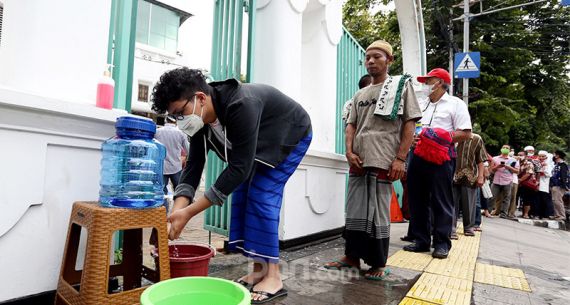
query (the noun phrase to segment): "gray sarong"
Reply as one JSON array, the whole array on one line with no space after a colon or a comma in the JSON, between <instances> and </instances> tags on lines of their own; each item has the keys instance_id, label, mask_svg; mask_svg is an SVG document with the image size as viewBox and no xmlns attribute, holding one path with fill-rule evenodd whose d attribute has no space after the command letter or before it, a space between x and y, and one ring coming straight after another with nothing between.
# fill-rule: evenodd
<instances>
[{"instance_id":1,"label":"gray sarong","mask_svg":"<svg viewBox=\"0 0 570 305\"><path fill-rule=\"evenodd\" d=\"M367 168L364 170L357 170L351 169L349 177L345 231L342 233L346 241L346 247L345 254L354 258L360 258L364 260L366 264L375 267L384 267L387 259L389 243L390 229L390 202L392 194L392 182L387 179L387 171L373 168Z\"/></svg>"}]
</instances>

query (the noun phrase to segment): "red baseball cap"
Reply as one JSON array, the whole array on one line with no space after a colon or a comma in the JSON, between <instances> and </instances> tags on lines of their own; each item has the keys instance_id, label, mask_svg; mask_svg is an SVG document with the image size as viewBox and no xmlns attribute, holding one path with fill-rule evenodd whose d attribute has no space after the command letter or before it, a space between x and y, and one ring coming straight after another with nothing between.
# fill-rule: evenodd
<instances>
[{"instance_id":1,"label":"red baseball cap","mask_svg":"<svg viewBox=\"0 0 570 305\"><path fill-rule=\"evenodd\" d=\"M428 78L435 77L443 80L446 84L450 84L451 80L450 74L449 74L447 70L440 68L436 68L432 70L426 75L424 76L418 76L417 78L418 82L423 83L425 83Z\"/></svg>"}]
</instances>

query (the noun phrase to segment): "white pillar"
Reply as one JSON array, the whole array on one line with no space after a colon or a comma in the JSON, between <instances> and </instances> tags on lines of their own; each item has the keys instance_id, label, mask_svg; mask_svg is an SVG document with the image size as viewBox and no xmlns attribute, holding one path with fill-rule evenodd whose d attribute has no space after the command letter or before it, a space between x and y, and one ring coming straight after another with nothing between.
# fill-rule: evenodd
<instances>
[{"instance_id":1,"label":"white pillar","mask_svg":"<svg viewBox=\"0 0 570 305\"><path fill-rule=\"evenodd\" d=\"M408 0L395 0L395 5L398 19L401 38L403 63L403 72L418 76L426 73L426 53L424 33L423 19L421 11L421 2L417 0L412 1Z\"/></svg>"},{"instance_id":2,"label":"white pillar","mask_svg":"<svg viewBox=\"0 0 570 305\"><path fill-rule=\"evenodd\" d=\"M320 151L335 152L335 147L336 88L337 68L337 46L342 35L342 1L338 0L328 1L322 1L312 0L303 14L302 50L301 89L302 96L301 101L311 116L314 136L311 148Z\"/></svg>"},{"instance_id":3,"label":"white pillar","mask_svg":"<svg viewBox=\"0 0 570 305\"><path fill-rule=\"evenodd\" d=\"M302 15L295 15L294 2L298 4L303 1L273 0L270 4L278 15L267 14L262 18L257 19L257 32L272 33L264 38L256 37L256 81L266 82L264 78L302 104L311 117L313 130L313 140L309 151L287 184L284 192L279 233L280 241L289 242L315 234L333 234L344 225L344 210L346 163L344 157L334 154L336 103L336 76L337 46L342 35L342 0L314 0L306 1ZM282 5L289 6L287 10L279 7Z\"/></svg>"},{"instance_id":4,"label":"white pillar","mask_svg":"<svg viewBox=\"0 0 570 305\"><path fill-rule=\"evenodd\" d=\"M301 96L301 47L302 25L302 13L306 6L308 0L260 0L257 5L255 33L254 65L253 82L268 84L274 86L294 99L299 100Z\"/></svg>"}]
</instances>

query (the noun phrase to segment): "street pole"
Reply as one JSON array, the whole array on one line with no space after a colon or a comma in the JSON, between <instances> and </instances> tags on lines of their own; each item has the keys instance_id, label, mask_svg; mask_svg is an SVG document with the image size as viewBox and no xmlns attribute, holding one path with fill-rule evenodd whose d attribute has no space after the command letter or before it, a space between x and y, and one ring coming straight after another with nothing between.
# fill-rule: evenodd
<instances>
[{"instance_id":1,"label":"street pole","mask_svg":"<svg viewBox=\"0 0 570 305\"><path fill-rule=\"evenodd\" d=\"M470 15L469 9L470 11L469 4L469 0L464 0L464 14L463 18L464 22L464 27L463 48L463 52L467 53L468 51L469 53L469 13ZM469 79L467 78L463 78L463 100L467 105L468 103Z\"/></svg>"},{"instance_id":2,"label":"street pole","mask_svg":"<svg viewBox=\"0 0 570 305\"><path fill-rule=\"evenodd\" d=\"M453 62L454 57L453 42L453 22L454 21L450 20L449 37L449 71L451 78L451 80L448 93L453 96L454 88L453 86L454 82L454 74L453 67L454 69ZM450 8L450 16L452 16L453 11L454 10Z\"/></svg>"},{"instance_id":3,"label":"street pole","mask_svg":"<svg viewBox=\"0 0 570 305\"><path fill-rule=\"evenodd\" d=\"M481 13L470 15L469 0L464 0L464 15L451 20L456 21L463 19L464 23L463 53L469 52L469 19L501 11L508 10L512 9L545 2L550 0L532 0L531 2L497 9L493 10L485 11L479 12ZM463 78L463 99L466 104L468 104L468 88L469 78Z\"/></svg>"}]
</instances>

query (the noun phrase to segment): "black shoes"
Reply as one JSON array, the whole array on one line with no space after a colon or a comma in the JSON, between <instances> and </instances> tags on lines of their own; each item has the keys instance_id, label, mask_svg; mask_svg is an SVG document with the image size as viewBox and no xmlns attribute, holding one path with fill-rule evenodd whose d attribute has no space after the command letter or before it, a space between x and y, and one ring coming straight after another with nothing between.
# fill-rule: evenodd
<instances>
[{"instance_id":1,"label":"black shoes","mask_svg":"<svg viewBox=\"0 0 570 305\"><path fill-rule=\"evenodd\" d=\"M437 248L433 251L432 256L434 258L441 259L445 259L448 257L449 251L445 249L441 248Z\"/></svg>"},{"instance_id":2,"label":"black shoes","mask_svg":"<svg viewBox=\"0 0 570 305\"><path fill-rule=\"evenodd\" d=\"M406 235L399 238L403 241L412 242L414 241L414 238L408 235Z\"/></svg>"},{"instance_id":3,"label":"black shoes","mask_svg":"<svg viewBox=\"0 0 570 305\"><path fill-rule=\"evenodd\" d=\"M429 252L430 250L429 246L419 246L419 245L415 243L411 243L413 244L408 245L403 248L405 251L414 252Z\"/></svg>"}]
</instances>

